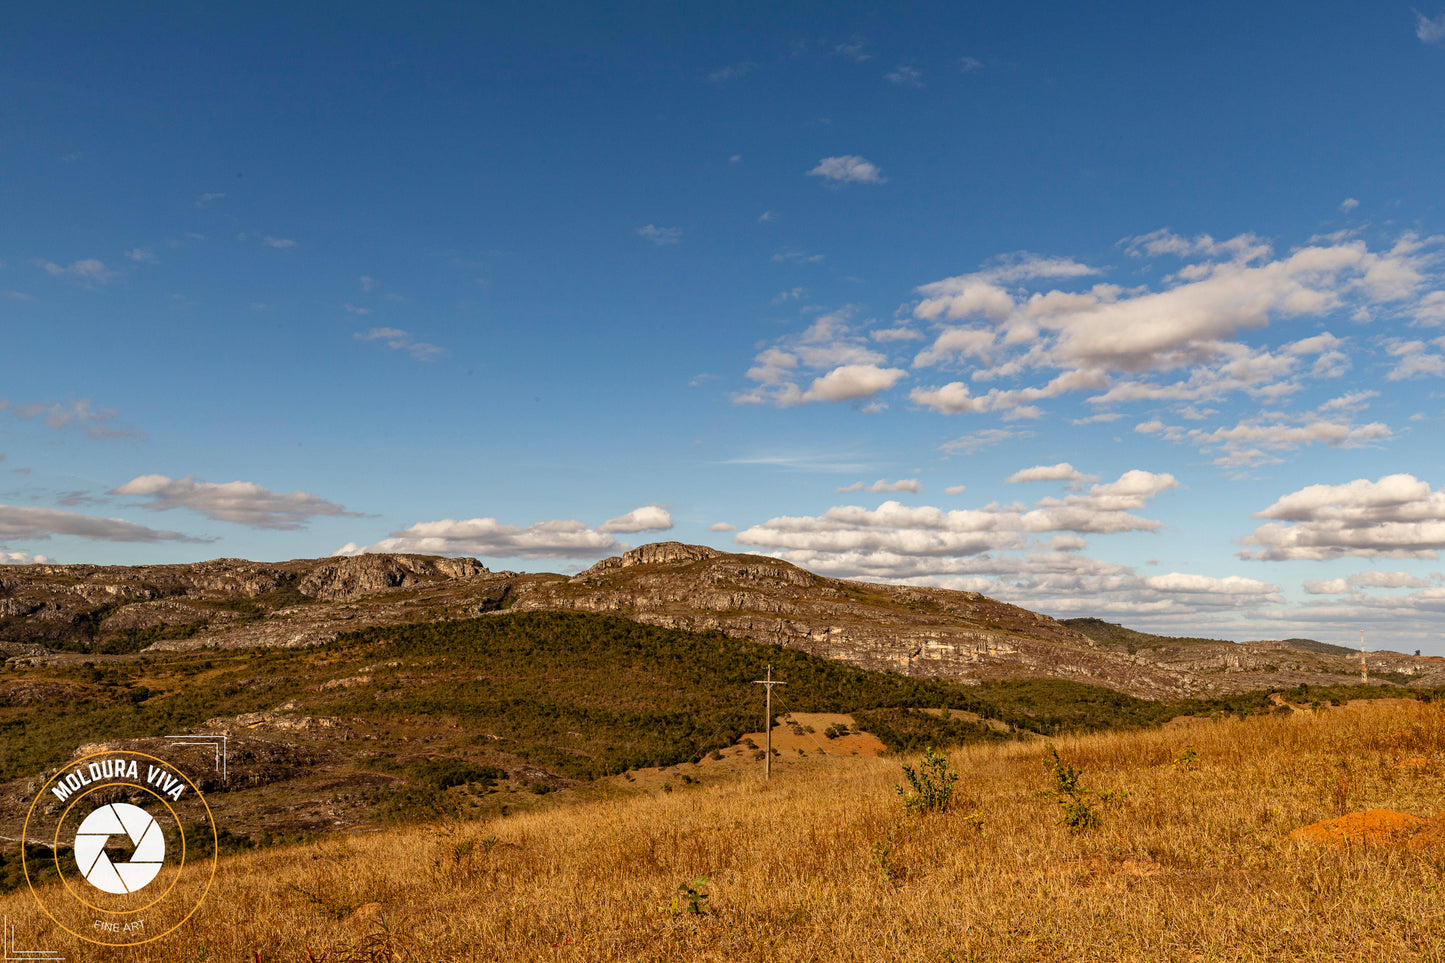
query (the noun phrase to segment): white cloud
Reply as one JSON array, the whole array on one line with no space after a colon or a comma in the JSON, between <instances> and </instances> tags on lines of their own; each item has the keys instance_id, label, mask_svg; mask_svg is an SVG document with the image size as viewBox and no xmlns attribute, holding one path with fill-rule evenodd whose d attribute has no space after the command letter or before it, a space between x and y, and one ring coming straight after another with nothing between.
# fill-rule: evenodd
<instances>
[{"instance_id":1,"label":"white cloud","mask_svg":"<svg viewBox=\"0 0 1445 963\"><path fill-rule=\"evenodd\" d=\"M225 198L227 195L223 192L215 192L211 193L204 193L198 196L195 202L196 207L204 208L214 201Z\"/></svg>"},{"instance_id":2,"label":"white cloud","mask_svg":"<svg viewBox=\"0 0 1445 963\"><path fill-rule=\"evenodd\" d=\"M955 454L972 454L984 448L990 447L1012 439L1030 437L1034 432L1009 429L985 429L960 436L939 446L942 451Z\"/></svg>"},{"instance_id":3,"label":"white cloud","mask_svg":"<svg viewBox=\"0 0 1445 963\"><path fill-rule=\"evenodd\" d=\"M866 399L891 388L908 373L903 369L880 367L885 356L868 347L867 340L853 333L851 322L855 309L850 305L838 311L822 314L801 334L785 338L758 353L745 375L757 385L752 389L734 396L735 403L770 403L783 408L817 401L834 402ZM806 390L800 387L809 372L816 372Z\"/></svg>"},{"instance_id":4,"label":"white cloud","mask_svg":"<svg viewBox=\"0 0 1445 963\"><path fill-rule=\"evenodd\" d=\"M957 485L955 486L949 486L944 489L945 495L952 496L961 494L966 490L967 486L963 485Z\"/></svg>"},{"instance_id":5,"label":"white cloud","mask_svg":"<svg viewBox=\"0 0 1445 963\"><path fill-rule=\"evenodd\" d=\"M1360 390L1324 402L1315 411L1296 413L1265 410L1232 426L1210 429L1170 426L1156 418L1136 425L1134 431L1141 434L1156 435L1173 442L1191 444L1216 455L1214 464L1229 469L1280 461L1279 454L1317 443L1341 449L1366 447L1393 438L1395 433L1384 423L1355 424L1355 416L1377 392Z\"/></svg>"},{"instance_id":6,"label":"white cloud","mask_svg":"<svg viewBox=\"0 0 1445 963\"><path fill-rule=\"evenodd\" d=\"M603 533L631 533L669 530L673 527L673 521L669 512L657 505L648 505L633 510L621 516L609 520L597 527L597 531Z\"/></svg>"},{"instance_id":7,"label":"white cloud","mask_svg":"<svg viewBox=\"0 0 1445 963\"><path fill-rule=\"evenodd\" d=\"M49 557L42 555L32 555L28 553L0 551L0 565L15 565L44 564L50 562Z\"/></svg>"},{"instance_id":8,"label":"white cloud","mask_svg":"<svg viewBox=\"0 0 1445 963\"><path fill-rule=\"evenodd\" d=\"M914 329L904 326L900 326L892 328L879 329L869 332L869 338L874 341L883 343L894 342L912 341L921 339L923 335Z\"/></svg>"},{"instance_id":9,"label":"white cloud","mask_svg":"<svg viewBox=\"0 0 1445 963\"><path fill-rule=\"evenodd\" d=\"M1360 479L1340 485L1314 484L1284 496L1254 517L1273 519L1241 540L1241 544L1259 546L1239 553L1242 558L1273 560L1311 559L1322 560L1344 556L1400 558L1436 558L1438 549L1445 548L1445 491L1432 491L1428 484L1408 474L1394 474L1375 481Z\"/></svg>"},{"instance_id":10,"label":"white cloud","mask_svg":"<svg viewBox=\"0 0 1445 963\"><path fill-rule=\"evenodd\" d=\"M665 246L679 243L683 233L680 228L666 228L649 224L636 229L636 233L659 246Z\"/></svg>"},{"instance_id":11,"label":"white cloud","mask_svg":"<svg viewBox=\"0 0 1445 963\"><path fill-rule=\"evenodd\" d=\"M1425 375L1440 377L1445 376L1445 357L1430 353L1424 342L1417 340L1411 341L1393 341L1386 346L1387 354L1402 359L1386 376L1387 380L1394 381Z\"/></svg>"},{"instance_id":12,"label":"white cloud","mask_svg":"<svg viewBox=\"0 0 1445 963\"><path fill-rule=\"evenodd\" d=\"M1364 571L1347 577L1327 580L1306 580L1302 586L1307 593L1317 595L1355 595L1358 601L1364 599L1361 589L1370 588L1401 589L1427 589L1439 582L1438 572L1434 581L1418 577L1407 572L1399 571L1384 572L1378 571ZM1397 599L1401 596L1384 596L1383 598ZM1439 597L1438 591L1434 596Z\"/></svg>"},{"instance_id":13,"label":"white cloud","mask_svg":"<svg viewBox=\"0 0 1445 963\"><path fill-rule=\"evenodd\" d=\"M890 499L871 511L857 506L837 506L816 517L779 517L739 532L736 541L782 552L783 556L808 568L817 563L830 567L862 564L867 556L884 556L868 563L874 572L898 559L960 557L1025 546L1026 536L1050 532L1103 533L1157 530L1163 524L1130 513L1161 492L1177 485L1173 477L1134 469L1109 484L1096 484L1085 494L1042 499L1031 508L990 504L979 509L947 511L929 506L910 508Z\"/></svg>"},{"instance_id":14,"label":"white cloud","mask_svg":"<svg viewBox=\"0 0 1445 963\"><path fill-rule=\"evenodd\" d=\"M575 520L543 520L524 527L500 523L496 518L487 517L462 520L445 519L415 524L369 546L362 547L352 542L332 554L397 553L536 559L595 559L626 550L612 535L594 530Z\"/></svg>"},{"instance_id":15,"label":"white cloud","mask_svg":"<svg viewBox=\"0 0 1445 963\"><path fill-rule=\"evenodd\" d=\"M825 262L825 255L819 254L809 254L805 252L796 250L785 250L774 254L771 259L774 262L784 262L813 264Z\"/></svg>"},{"instance_id":16,"label":"white cloud","mask_svg":"<svg viewBox=\"0 0 1445 963\"><path fill-rule=\"evenodd\" d=\"M879 168L872 163L858 155L845 155L823 158L816 167L806 172L810 176L817 176L838 183L885 183L886 179Z\"/></svg>"},{"instance_id":17,"label":"white cloud","mask_svg":"<svg viewBox=\"0 0 1445 963\"><path fill-rule=\"evenodd\" d=\"M759 465L797 471L843 474L851 474L866 470L871 467L850 454L842 453L797 451L792 452L763 454L726 460L722 464Z\"/></svg>"},{"instance_id":18,"label":"white cloud","mask_svg":"<svg viewBox=\"0 0 1445 963\"><path fill-rule=\"evenodd\" d=\"M963 72L968 73L984 69L985 65L981 60L971 56L964 56L958 61L959 69Z\"/></svg>"},{"instance_id":19,"label":"white cloud","mask_svg":"<svg viewBox=\"0 0 1445 963\"><path fill-rule=\"evenodd\" d=\"M1350 197L1342 201L1338 208L1344 213L1349 213L1358 207L1360 203L1356 198Z\"/></svg>"},{"instance_id":20,"label":"white cloud","mask_svg":"<svg viewBox=\"0 0 1445 963\"><path fill-rule=\"evenodd\" d=\"M88 398L63 404L27 403L23 405L0 399L0 413L6 413L23 420L42 418L45 425L53 430L61 430L73 425L83 427L88 437L95 439L128 438L145 438L144 433L132 428L118 427L114 425L117 413L111 409L93 409Z\"/></svg>"},{"instance_id":21,"label":"white cloud","mask_svg":"<svg viewBox=\"0 0 1445 963\"><path fill-rule=\"evenodd\" d=\"M892 84L916 88L922 88L924 85L922 81L922 72L909 65L901 65L885 74L884 78Z\"/></svg>"},{"instance_id":22,"label":"white cloud","mask_svg":"<svg viewBox=\"0 0 1445 963\"><path fill-rule=\"evenodd\" d=\"M842 365L814 380L810 388L801 397L801 401L846 401L869 398L882 391L890 389L907 374L902 368L883 368L869 364Z\"/></svg>"},{"instance_id":23,"label":"white cloud","mask_svg":"<svg viewBox=\"0 0 1445 963\"><path fill-rule=\"evenodd\" d=\"M39 260L35 263L52 276L76 281L84 285L103 284L118 276L118 272L109 269L98 259L88 258L75 261L67 266L44 260Z\"/></svg>"},{"instance_id":24,"label":"white cloud","mask_svg":"<svg viewBox=\"0 0 1445 963\"><path fill-rule=\"evenodd\" d=\"M53 535L72 536L98 541L141 543L168 541L199 543L211 540L191 537L172 531L158 530L116 518L105 518L58 510L41 508L0 505L0 540L47 540Z\"/></svg>"},{"instance_id":25,"label":"white cloud","mask_svg":"<svg viewBox=\"0 0 1445 963\"><path fill-rule=\"evenodd\" d=\"M1372 251L1360 240L1302 247L1276 259L1269 245L1249 233L1222 242L1206 236L1189 239L1163 231L1126 241L1130 253L1142 256L1176 255L1190 260L1157 290L1131 290L1099 283L1084 291L1047 290L1025 295L1010 289L1012 283L1034 277L1082 277L1093 269L1073 261L1031 257L922 286L913 315L940 326L933 343L914 358L917 366L972 362L989 366L974 370L973 379L1020 378L1030 371L1049 368L1080 378L1066 390L1108 390L1089 399L1094 404L1215 398L1239 390L1265 398L1300 389L1299 377L1335 377L1350 367L1343 339L1319 334L1273 351L1248 347L1234 340L1243 331L1265 327L1273 321L1364 309L1385 311L1422 321L1445 320L1445 292L1433 290L1429 268L1437 255L1425 251L1441 240L1404 234L1386 251ZM1137 375L1187 369L1184 380L1160 384ZM956 410L991 410L969 400ZM1111 384L1118 375L1136 377Z\"/></svg>"},{"instance_id":26,"label":"white cloud","mask_svg":"<svg viewBox=\"0 0 1445 963\"><path fill-rule=\"evenodd\" d=\"M317 516L359 516L341 506L300 490L289 493L274 492L251 482L209 483L197 480L192 474L179 479L154 474L137 477L110 491L110 495L150 497L144 508L158 511L185 508L198 512L214 520L231 522L258 528L278 530L297 530L305 528L311 518Z\"/></svg>"},{"instance_id":27,"label":"white cloud","mask_svg":"<svg viewBox=\"0 0 1445 963\"><path fill-rule=\"evenodd\" d=\"M357 315L364 316L371 314L372 310L368 308L360 307L347 303L342 306L346 312Z\"/></svg>"},{"instance_id":28,"label":"white cloud","mask_svg":"<svg viewBox=\"0 0 1445 963\"><path fill-rule=\"evenodd\" d=\"M859 63L865 62L872 59L872 54L867 52L865 42L861 40L856 40L846 43L840 43L833 46L832 53L837 56Z\"/></svg>"},{"instance_id":29,"label":"white cloud","mask_svg":"<svg viewBox=\"0 0 1445 963\"><path fill-rule=\"evenodd\" d=\"M362 275L359 279L359 287L364 292L369 292L373 291L376 285L376 281L372 276Z\"/></svg>"},{"instance_id":30,"label":"white cloud","mask_svg":"<svg viewBox=\"0 0 1445 963\"><path fill-rule=\"evenodd\" d=\"M376 340L385 340L391 349L408 351L415 359L422 361L432 361L446 350L431 343L415 341L410 333L404 330L386 327L356 333L354 337L359 340L369 341Z\"/></svg>"},{"instance_id":31,"label":"white cloud","mask_svg":"<svg viewBox=\"0 0 1445 963\"><path fill-rule=\"evenodd\" d=\"M1445 12L1432 19L1416 11L1417 22L1416 35L1422 42L1435 45L1445 45Z\"/></svg>"},{"instance_id":32,"label":"white cloud","mask_svg":"<svg viewBox=\"0 0 1445 963\"><path fill-rule=\"evenodd\" d=\"M1283 598L1278 595L1278 586L1254 579L1238 576L1217 578L1194 574L1174 573L1144 578L1146 586L1163 592L1184 595L1208 595L1234 597L1266 597L1269 601L1283 602Z\"/></svg>"},{"instance_id":33,"label":"white cloud","mask_svg":"<svg viewBox=\"0 0 1445 963\"><path fill-rule=\"evenodd\" d=\"M914 479L906 479L890 482L882 478L869 485L865 485L862 481L835 489L839 493L862 492L876 493L889 492L905 492L916 493L922 490L922 484Z\"/></svg>"},{"instance_id":34,"label":"white cloud","mask_svg":"<svg viewBox=\"0 0 1445 963\"><path fill-rule=\"evenodd\" d=\"M1076 470L1070 463L1065 462L1049 466L1036 466L1020 470L1009 477L1006 481L1010 483L1041 481L1064 481L1076 484L1081 484L1098 480L1098 476L1087 475Z\"/></svg>"},{"instance_id":35,"label":"white cloud","mask_svg":"<svg viewBox=\"0 0 1445 963\"><path fill-rule=\"evenodd\" d=\"M758 218L758 222L763 223L771 222L776 219L776 214L770 210L765 210ZM776 256L773 260L777 260Z\"/></svg>"},{"instance_id":36,"label":"white cloud","mask_svg":"<svg viewBox=\"0 0 1445 963\"><path fill-rule=\"evenodd\" d=\"M153 252L147 249L136 247L124 252L125 256L132 261L139 263L151 263L155 262L156 258Z\"/></svg>"},{"instance_id":37,"label":"white cloud","mask_svg":"<svg viewBox=\"0 0 1445 963\"><path fill-rule=\"evenodd\" d=\"M737 531L737 526L723 522L711 524L708 530L712 532L730 532Z\"/></svg>"},{"instance_id":38,"label":"white cloud","mask_svg":"<svg viewBox=\"0 0 1445 963\"><path fill-rule=\"evenodd\" d=\"M273 248L280 249L286 249L295 247L298 243L292 239L269 235L263 236L263 243Z\"/></svg>"}]
</instances>

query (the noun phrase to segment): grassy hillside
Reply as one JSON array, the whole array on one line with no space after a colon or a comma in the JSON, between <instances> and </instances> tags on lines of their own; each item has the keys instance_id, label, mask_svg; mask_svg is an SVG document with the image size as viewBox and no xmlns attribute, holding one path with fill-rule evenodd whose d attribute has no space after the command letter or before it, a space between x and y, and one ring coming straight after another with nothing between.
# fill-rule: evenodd
<instances>
[{"instance_id":1,"label":"grassy hillside","mask_svg":"<svg viewBox=\"0 0 1445 963\"><path fill-rule=\"evenodd\" d=\"M1046 960L1433 961L1445 957L1445 834L1438 820L1417 833L1338 845L1295 842L1290 830L1347 812L1381 807L1431 818L1445 789L1445 709L1438 704L1379 703L1138 731L1061 737L1053 741L1062 760L1083 770L1077 784L1099 820L1090 828L1068 828L1040 744L1014 742L958 748L948 759L961 776L950 811L907 816L894 789L902 773L895 759L841 759L767 783L748 776L728 785L641 794L613 792L591 801L480 822L448 822L224 858L210 896L182 931L154 944L110 955L125 960L667 960L829 961ZM54 930L22 892L0 898L23 943L56 948L71 959L93 959L87 949Z\"/></svg>"},{"instance_id":2,"label":"grassy hillside","mask_svg":"<svg viewBox=\"0 0 1445 963\"><path fill-rule=\"evenodd\" d=\"M0 706L0 780L24 776L63 762L79 745L99 739L136 738L180 732L211 719L294 704L296 711L345 719L368 734L368 758L383 768L401 756L417 757L416 741L425 740L431 755L452 755L480 765L530 763L565 777L585 780L635 767L692 761L761 725L762 688L754 684L769 663L787 685L776 689L775 710L862 712L924 708L962 710L1038 735L1157 725L1177 715L1268 710L1265 693L1166 704L1140 699L1100 687L1049 679L960 684L867 671L786 648L657 628L610 616L541 612L365 630L312 649L179 653L104 663L5 670L0 680L7 693L49 691L42 699L11 698ZM896 711L879 725L886 744L898 750L1002 737L985 725ZM1317 690L1309 699L1347 696L1350 690Z\"/></svg>"}]
</instances>

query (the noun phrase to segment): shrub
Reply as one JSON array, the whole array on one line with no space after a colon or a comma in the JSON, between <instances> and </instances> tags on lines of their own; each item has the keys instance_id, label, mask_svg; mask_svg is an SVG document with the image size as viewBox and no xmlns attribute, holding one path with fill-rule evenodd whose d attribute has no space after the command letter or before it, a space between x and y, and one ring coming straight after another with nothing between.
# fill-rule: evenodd
<instances>
[{"instance_id":1,"label":"shrub","mask_svg":"<svg viewBox=\"0 0 1445 963\"><path fill-rule=\"evenodd\" d=\"M894 789L903 799L905 810L910 813L919 814L937 811L946 811L951 803L954 786L960 776L950 768L945 757L930 746L925 748L925 755L917 770L907 764L902 764L902 771L909 786L899 785Z\"/></svg>"}]
</instances>

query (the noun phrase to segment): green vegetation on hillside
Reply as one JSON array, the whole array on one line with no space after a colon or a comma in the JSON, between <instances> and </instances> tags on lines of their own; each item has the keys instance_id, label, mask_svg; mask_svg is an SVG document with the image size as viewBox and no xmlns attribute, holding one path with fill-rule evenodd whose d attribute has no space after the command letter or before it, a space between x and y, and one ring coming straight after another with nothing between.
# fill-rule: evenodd
<instances>
[{"instance_id":1,"label":"green vegetation on hillside","mask_svg":"<svg viewBox=\"0 0 1445 963\"><path fill-rule=\"evenodd\" d=\"M1154 726L1180 714L1246 714L1272 709L1265 693L1168 703L1139 699L1106 688L1052 679L997 681L970 685L870 671L778 646L652 627L612 616L537 612L364 630L315 649L173 653L70 667L6 668L0 684L45 684L66 693L39 702L0 704L0 780L62 764L83 743L179 733L212 718L268 710L295 699L297 713L340 717L377 735L370 751L379 760L391 758L410 784L437 789L500 778L498 766L533 765L559 776L584 780L639 767L694 761L762 725L763 699L758 680L768 664L786 685L775 692L776 712L848 712L893 750L1006 738L1009 730L1045 735ZM1314 689L1286 695L1295 703L1399 694L1400 688L1379 685ZM954 709L1005 724L1001 728L908 710ZM419 767L416 762L444 752L448 760Z\"/></svg>"},{"instance_id":2,"label":"green vegetation on hillside","mask_svg":"<svg viewBox=\"0 0 1445 963\"><path fill-rule=\"evenodd\" d=\"M1101 644L1125 648L1131 653L1141 649L1155 649L1167 646L1184 646L1204 644L1216 645L1229 640L1187 637L1160 636L1127 628L1121 625L1090 617L1059 620L1062 624Z\"/></svg>"}]
</instances>

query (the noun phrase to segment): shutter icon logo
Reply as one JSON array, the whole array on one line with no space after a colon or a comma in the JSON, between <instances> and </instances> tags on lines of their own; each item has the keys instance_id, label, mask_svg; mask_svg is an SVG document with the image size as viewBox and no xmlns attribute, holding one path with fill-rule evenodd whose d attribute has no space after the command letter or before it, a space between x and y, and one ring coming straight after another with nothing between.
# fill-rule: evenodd
<instances>
[{"instance_id":1,"label":"shutter icon logo","mask_svg":"<svg viewBox=\"0 0 1445 963\"><path fill-rule=\"evenodd\" d=\"M78 827L74 843L74 855L81 873L90 885L109 894L126 894L138 892L154 880L164 864L166 846L161 827L146 809L127 803L112 803L96 809L87 816ZM129 861L113 862L104 848L111 837L122 835L128 837L134 848Z\"/></svg>"}]
</instances>

